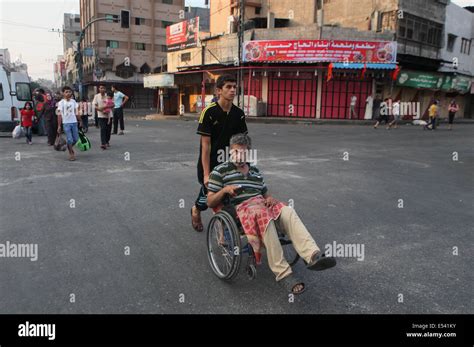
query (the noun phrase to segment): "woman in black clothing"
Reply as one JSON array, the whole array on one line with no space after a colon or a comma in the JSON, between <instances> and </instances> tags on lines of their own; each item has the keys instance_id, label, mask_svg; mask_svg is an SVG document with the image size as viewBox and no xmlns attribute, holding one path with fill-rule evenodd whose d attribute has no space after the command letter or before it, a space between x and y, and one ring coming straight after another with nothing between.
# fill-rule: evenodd
<instances>
[{"instance_id":1,"label":"woman in black clothing","mask_svg":"<svg viewBox=\"0 0 474 347\"><path fill-rule=\"evenodd\" d=\"M43 109L43 115L45 122L46 127L48 136L48 145L50 146L54 145L55 140L57 135L57 131L58 123L57 125L56 104L56 100L49 92L46 96L46 100L45 105ZM59 97L60 99L60 94Z\"/></svg>"}]
</instances>

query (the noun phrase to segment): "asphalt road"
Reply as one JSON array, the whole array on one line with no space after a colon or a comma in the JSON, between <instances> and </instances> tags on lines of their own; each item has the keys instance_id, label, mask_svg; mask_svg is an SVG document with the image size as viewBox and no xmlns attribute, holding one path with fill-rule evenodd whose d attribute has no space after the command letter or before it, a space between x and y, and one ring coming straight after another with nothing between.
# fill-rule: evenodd
<instances>
[{"instance_id":1,"label":"asphalt road","mask_svg":"<svg viewBox=\"0 0 474 347\"><path fill-rule=\"evenodd\" d=\"M214 277L208 263L205 236L191 229L189 210L197 195L196 164L198 145L195 122L127 120L126 136L112 136L111 150L101 151L98 142L99 131L93 128L89 134L94 149L77 155L78 161L68 163L66 155L46 146L46 138L33 137L34 146L27 146L22 139L0 138L0 242L38 244L38 261L22 258L0 258L0 313L351 313L473 313L474 157L473 125L460 125L451 133L444 127L433 133L410 125L391 131L362 126L248 124L258 154L258 164L273 195L284 201L293 200L295 208L321 248L330 243L364 245L364 258L340 257L336 268L321 272L308 272L300 261L293 270L306 279L308 291L290 303L287 294L277 284L265 261L258 269L258 278L252 282L243 275L230 285ZM453 152L458 152L458 161L453 161ZM344 151L350 160L343 160ZM14 160L19 152L21 160Z\"/></svg>"}]
</instances>

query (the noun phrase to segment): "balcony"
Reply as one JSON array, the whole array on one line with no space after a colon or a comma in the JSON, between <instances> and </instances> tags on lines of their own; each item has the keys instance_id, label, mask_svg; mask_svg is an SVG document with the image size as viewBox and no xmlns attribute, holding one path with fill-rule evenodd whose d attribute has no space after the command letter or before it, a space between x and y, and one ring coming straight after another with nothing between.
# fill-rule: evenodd
<instances>
[{"instance_id":1,"label":"balcony","mask_svg":"<svg viewBox=\"0 0 474 347\"><path fill-rule=\"evenodd\" d=\"M262 7L262 0L253 0L249 1L245 1L246 8L247 7ZM241 0L231 0L231 7L232 9L240 6L240 1L243 1Z\"/></svg>"}]
</instances>

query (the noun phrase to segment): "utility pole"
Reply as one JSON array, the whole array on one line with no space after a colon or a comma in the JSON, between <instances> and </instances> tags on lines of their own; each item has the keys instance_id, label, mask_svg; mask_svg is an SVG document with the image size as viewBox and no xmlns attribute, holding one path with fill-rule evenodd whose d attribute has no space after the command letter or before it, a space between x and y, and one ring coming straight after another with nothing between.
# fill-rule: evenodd
<instances>
[{"instance_id":1,"label":"utility pole","mask_svg":"<svg viewBox=\"0 0 474 347\"><path fill-rule=\"evenodd\" d=\"M238 83L239 90L238 97L238 106L242 108L245 113L244 104L244 84L243 57L243 48L245 29L245 0L240 0L239 21L239 36L238 34L239 42L239 60Z\"/></svg>"},{"instance_id":2,"label":"utility pole","mask_svg":"<svg viewBox=\"0 0 474 347\"><path fill-rule=\"evenodd\" d=\"M324 24L324 1L322 0L318 0L317 13L317 19L319 31L319 38L321 41L322 37L322 33Z\"/></svg>"},{"instance_id":3,"label":"utility pole","mask_svg":"<svg viewBox=\"0 0 474 347\"><path fill-rule=\"evenodd\" d=\"M92 20L86 24L84 28L81 30L77 47L76 63L78 67L78 78L77 83L78 81L79 96L81 100L83 96L83 86L82 82L83 78L83 55L81 47L81 45L83 38L84 38L86 29L94 23L99 21L103 21L110 20L110 18L105 17L101 17ZM113 22L117 23L121 22L121 19L116 18L118 19L113 19Z\"/></svg>"}]
</instances>

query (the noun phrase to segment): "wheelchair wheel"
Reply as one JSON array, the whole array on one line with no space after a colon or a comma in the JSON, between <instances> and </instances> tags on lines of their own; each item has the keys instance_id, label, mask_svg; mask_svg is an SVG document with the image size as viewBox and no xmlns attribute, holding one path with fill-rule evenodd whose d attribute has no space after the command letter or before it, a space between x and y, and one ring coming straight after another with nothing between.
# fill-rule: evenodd
<instances>
[{"instance_id":1,"label":"wheelchair wheel","mask_svg":"<svg viewBox=\"0 0 474 347\"><path fill-rule=\"evenodd\" d=\"M292 266L296 264L300 258L299 254L296 251L293 246L292 241L287 238L283 235L279 235L280 244L281 244L283 251L285 259L286 259L290 266Z\"/></svg>"},{"instance_id":2,"label":"wheelchair wheel","mask_svg":"<svg viewBox=\"0 0 474 347\"><path fill-rule=\"evenodd\" d=\"M212 217L209 223L207 231L207 236L208 256L211 268L216 276L222 280L231 281L238 273L240 268L241 258L241 246L239 230L232 216L227 211L220 211Z\"/></svg>"}]
</instances>

